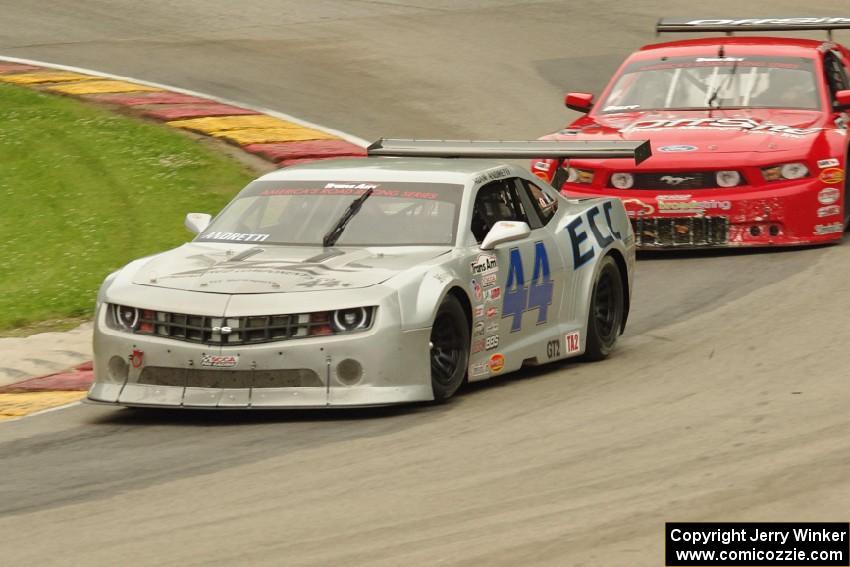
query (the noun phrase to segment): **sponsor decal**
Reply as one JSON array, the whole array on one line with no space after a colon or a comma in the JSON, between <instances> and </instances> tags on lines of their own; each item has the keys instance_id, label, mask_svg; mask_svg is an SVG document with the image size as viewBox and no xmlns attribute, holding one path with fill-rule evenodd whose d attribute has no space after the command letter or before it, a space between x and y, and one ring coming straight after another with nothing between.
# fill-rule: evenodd
<instances>
[{"instance_id":1,"label":"sponsor decal","mask_svg":"<svg viewBox=\"0 0 850 567\"><path fill-rule=\"evenodd\" d=\"M561 356L561 346L560 339L555 339L547 342L547 358L551 360L552 359L557 358Z\"/></svg>"},{"instance_id":2,"label":"sponsor decal","mask_svg":"<svg viewBox=\"0 0 850 567\"><path fill-rule=\"evenodd\" d=\"M638 199L631 198L621 200L626 208L627 215L631 217L638 217L653 214L655 210L654 206Z\"/></svg>"},{"instance_id":3,"label":"sponsor decal","mask_svg":"<svg viewBox=\"0 0 850 567\"><path fill-rule=\"evenodd\" d=\"M484 305L478 305L473 308L473 315L475 319L478 319L484 317L485 311Z\"/></svg>"},{"instance_id":4,"label":"sponsor decal","mask_svg":"<svg viewBox=\"0 0 850 567\"><path fill-rule=\"evenodd\" d=\"M510 260L502 310L502 318L513 317L511 325L511 332L520 331L522 324L522 317L525 312L534 309L538 310L537 324L546 324L548 317L548 306L552 303L554 283L551 277L547 251L543 242L539 241L534 244L534 260L531 280L527 286L524 272L521 253L519 248L510 248Z\"/></svg>"},{"instance_id":5,"label":"sponsor decal","mask_svg":"<svg viewBox=\"0 0 850 567\"><path fill-rule=\"evenodd\" d=\"M658 151L671 153L678 152L690 152L698 150L698 147L690 145L669 145L667 146L658 147Z\"/></svg>"},{"instance_id":6,"label":"sponsor decal","mask_svg":"<svg viewBox=\"0 0 850 567\"><path fill-rule=\"evenodd\" d=\"M731 209L731 202L723 200L693 200L691 194L685 195L659 195L657 198L657 204L659 213L676 213L703 214L706 210L717 209L727 211Z\"/></svg>"},{"instance_id":7,"label":"sponsor decal","mask_svg":"<svg viewBox=\"0 0 850 567\"><path fill-rule=\"evenodd\" d=\"M261 242L266 240L270 236L269 234L247 233L225 232L218 232L214 231L203 234L201 238L216 240L243 241L248 242Z\"/></svg>"},{"instance_id":8,"label":"sponsor decal","mask_svg":"<svg viewBox=\"0 0 850 567\"><path fill-rule=\"evenodd\" d=\"M699 57L694 60L697 62L723 63L732 62L742 62L746 60L744 58L726 57L721 58L705 57Z\"/></svg>"},{"instance_id":9,"label":"sponsor decal","mask_svg":"<svg viewBox=\"0 0 850 567\"><path fill-rule=\"evenodd\" d=\"M599 205L593 207L567 224L565 228L570 239L572 251L574 271L591 260L597 254L591 242L584 244L589 238L585 223L593 236L596 243L602 251L617 239L622 239L622 235L614 229L611 217L612 202L606 202L601 205L601 211ZM596 219L600 214L604 215L608 234L603 234L598 225ZM582 252L582 247L589 248Z\"/></svg>"},{"instance_id":10,"label":"sponsor decal","mask_svg":"<svg viewBox=\"0 0 850 567\"><path fill-rule=\"evenodd\" d=\"M690 177L681 177L669 175L665 175L660 178L660 180L668 185L673 186L677 186L685 182L692 181L696 178Z\"/></svg>"},{"instance_id":11,"label":"sponsor decal","mask_svg":"<svg viewBox=\"0 0 850 567\"><path fill-rule=\"evenodd\" d=\"M499 335L493 335L486 337L485 342L485 346L486 350L493 350L499 347Z\"/></svg>"},{"instance_id":12,"label":"sponsor decal","mask_svg":"<svg viewBox=\"0 0 850 567\"><path fill-rule=\"evenodd\" d=\"M470 268L473 275L483 275L495 272L498 268L497 260L494 255L486 254L479 254L470 264Z\"/></svg>"},{"instance_id":13,"label":"sponsor decal","mask_svg":"<svg viewBox=\"0 0 850 567\"><path fill-rule=\"evenodd\" d=\"M491 319L497 317L499 313L498 308L491 306L486 309L486 315L487 319Z\"/></svg>"},{"instance_id":14,"label":"sponsor decal","mask_svg":"<svg viewBox=\"0 0 850 567\"><path fill-rule=\"evenodd\" d=\"M231 368L238 365L239 357L238 355L209 355L205 354L201 356L201 366L219 368Z\"/></svg>"},{"instance_id":15,"label":"sponsor decal","mask_svg":"<svg viewBox=\"0 0 850 567\"><path fill-rule=\"evenodd\" d=\"M144 352L135 348L129 356L129 360L133 368L137 369L141 367L143 363L144 357Z\"/></svg>"},{"instance_id":16,"label":"sponsor decal","mask_svg":"<svg viewBox=\"0 0 850 567\"><path fill-rule=\"evenodd\" d=\"M533 164L533 169L540 171L548 172L550 168L550 162L544 161L538 161Z\"/></svg>"},{"instance_id":17,"label":"sponsor decal","mask_svg":"<svg viewBox=\"0 0 850 567\"><path fill-rule=\"evenodd\" d=\"M602 109L602 112L613 112L634 110L639 109L641 105L609 105Z\"/></svg>"},{"instance_id":18,"label":"sponsor decal","mask_svg":"<svg viewBox=\"0 0 850 567\"><path fill-rule=\"evenodd\" d=\"M685 22L684 25L705 26L749 26L772 25L791 25L800 24L807 25L830 24L839 24L850 23L850 18L834 17L795 17L793 18L746 19L711 19L693 20Z\"/></svg>"},{"instance_id":19,"label":"sponsor decal","mask_svg":"<svg viewBox=\"0 0 850 567\"><path fill-rule=\"evenodd\" d=\"M482 287L481 286L476 279L471 279L471 286L472 286L475 298L477 301L481 301L483 297Z\"/></svg>"},{"instance_id":20,"label":"sponsor decal","mask_svg":"<svg viewBox=\"0 0 850 567\"><path fill-rule=\"evenodd\" d=\"M566 334L564 338L565 338L565 342L567 354L572 354L580 352L580 331L573 331Z\"/></svg>"},{"instance_id":21,"label":"sponsor decal","mask_svg":"<svg viewBox=\"0 0 850 567\"><path fill-rule=\"evenodd\" d=\"M830 205L828 206L820 207L817 211L818 218L822 218L831 216L835 216L840 214L840 207L837 205Z\"/></svg>"},{"instance_id":22,"label":"sponsor decal","mask_svg":"<svg viewBox=\"0 0 850 567\"><path fill-rule=\"evenodd\" d=\"M694 130L738 129L747 131L781 135L787 137L799 137L817 133L821 128L799 129L767 121L762 121L750 118L695 118L693 119L677 119L641 120L633 123L622 130L624 132L639 130L653 130L675 128Z\"/></svg>"},{"instance_id":23,"label":"sponsor decal","mask_svg":"<svg viewBox=\"0 0 850 567\"><path fill-rule=\"evenodd\" d=\"M362 183L338 183L330 182L325 185L325 189L350 189L361 190L376 189L380 186L378 184Z\"/></svg>"},{"instance_id":24,"label":"sponsor decal","mask_svg":"<svg viewBox=\"0 0 850 567\"><path fill-rule=\"evenodd\" d=\"M473 331L473 335L476 336L480 336L484 335L485 331L485 325L484 321L479 321L475 323Z\"/></svg>"},{"instance_id":25,"label":"sponsor decal","mask_svg":"<svg viewBox=\"0 0 850 567\"><path fill-rule=\"evenodd\" d=\"M497 274L486 274L481 279L481 285L483 288L487 288L491 287L496 284L497 280Z\"/></svg>"},{"instance_id":26,"label":"sponsor decal","mask_svg":"<svg viewBox=\"0 0 850 567\"><path fill-rule=\"evenodd\" d=\"M483 339L473 340L471 347L471 354L479 353L484 350L485 344L485 340Z\"/></svg>"},{"instance_id":27,"label":"sponsor decal","mask_svg":"<svg viewBox=\"0 0 850 567\"><path fill-rule=\"evenodd\" d=\"M842 233L844 230L843 224L839 222L827 224L821 225L822 224L815 225L814 230L814 235L822 235L838 233Z\"/></svg>"},{"instance_id":28,"label":"sponsor decal","mask_svg":"<svg viewBox=\"0 0 850 567\"><path fill-rule=\"evenodd\" d=\"M829 159L825 159L817 161L817 166L822 169L826 168L835 167L839 166L840 163L838 159L831 158Z\"/></svg>"},{"instance_id":29,"label":"sponsor decal","mask_svg":"<svg viewBox=\"0 0 850 567\"><path fill-rule=\"evenodd\" d=\"M840 196L840 191L835 188L828 187L820 190L818 194L818 202L825 205L832 204L838 200Z\"/></svg>"},{"instance_id":30,"label":"sponsor decal","mask_svg":"<svg viewBox=\"0 0 850 567\"><path fill-rule=\"evenodd\" d=\"M505 358L503 354L496 353L491 356L488 363L490 371L495 374L499 373L503 370L505 362Z\"/></svg>"},{"instance_id":31,"label":"sponsor decal","mask_svg":"<svg viewBox=\"0 0 850 567\"><path fill-rule=\"evenodd\" d=\"M486 290L486 301L494 301L498 300L501 296L501 288L497 286Z\"/></svg>"},{"instance_id":32,"label":"sponsor decal","mask_svg":"<svg viewBox=\"0 0 850 567\"><path fill-rule=\"evenodd\" d=\"M471 365L469 370L470 376L474 377L487 375L489 372L489 366L487 362L479 362Z\"/></svg>"},{"instance_id":33,"label":"sponsor decal","mask_svg":"<svg viewBox=\"0 0 850 567\"><path fill-rule=\"evenodd\" d=\"M483 173L479 175L474 179L474 183L478 184L498 179L505 177L510 176L510 169L505 167L492 170Z\"/></svg>"},{"instance_id":34,"label":"sponsor decal","mask_svg":"<svg viewBox=\"0 0 850 567\"><path fill-rule=\"evenodd\" d=\"M499 324L498 322L494 322L487 325L486 330L487 333L498 333L499 331Z\"/></svg>"},{"instance_id":35,"label":"sponsor decal","mask_svg":"<svg viewBox=\"0 0 850 567\"><path fill-rule=\"evenodd\" d=\"M845 173L843 169L837 168L827 168L822 171L819 176L820 181L827 184L837 184L843 182L845 178Z\"/></svg>"}]
</instances>

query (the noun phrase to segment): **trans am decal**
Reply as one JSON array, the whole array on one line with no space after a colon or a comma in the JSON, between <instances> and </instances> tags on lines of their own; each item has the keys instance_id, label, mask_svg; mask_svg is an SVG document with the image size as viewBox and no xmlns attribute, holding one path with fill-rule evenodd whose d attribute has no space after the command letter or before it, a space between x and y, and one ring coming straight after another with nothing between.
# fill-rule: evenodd
<instances>
[{"instance_id":1,"label":"trans am decal","mask_svg":"<svg viewBox=\"0 0 850 567\"><path fill-rule=\"evenodd\" d=\"M735 129L744 130L750 132L758 132L783 135L789 137L799 137L814 134L820 131L820 128L801 129L766 121L748 118L694 118L696 119L652 120L643 120L635 122L620 131L626 132L638 130L660 130L674 128L693 130L711 129L709 130Z\"/></svg>"}]
</instances>

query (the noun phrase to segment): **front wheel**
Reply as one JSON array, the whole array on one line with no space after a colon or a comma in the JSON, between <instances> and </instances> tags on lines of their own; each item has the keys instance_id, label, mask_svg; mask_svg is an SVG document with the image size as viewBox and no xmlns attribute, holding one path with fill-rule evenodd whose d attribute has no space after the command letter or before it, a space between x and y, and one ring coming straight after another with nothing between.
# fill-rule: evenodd
<instances>
[{"instance_id":1,"label":"front wheel","mask_svg":"<svg viewBox=\"0 0 850 567\"><path fill-rule=\"evenodd\" d=\"M446 400L452 396L460 386L465 378L469 359L470 334L465 312L459 301L453 295L448 295L438 309L431 332L430 345L431 378L434 397L436 401Z\"/></svg>"},{"instance_id":2,"label":"front wheel","mask_svg":"<svg viewBox=\"0 0 850 567\"><path fill-rule=\"evenodd\" d=\"M607 357L613 349L621 330L625 306L624 288L619 267L614 259L610 256L606 256L602 261L602 265L593 286L587 326L587 334L586 347L583 359L589 361L598 361Z\"/></svg>"}]
</instances>

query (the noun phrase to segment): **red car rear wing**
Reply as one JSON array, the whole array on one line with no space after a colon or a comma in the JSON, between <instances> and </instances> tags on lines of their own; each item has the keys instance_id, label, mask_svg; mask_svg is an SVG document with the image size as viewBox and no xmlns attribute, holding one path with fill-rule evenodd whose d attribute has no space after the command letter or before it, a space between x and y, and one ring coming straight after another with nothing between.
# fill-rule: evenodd
<instances>
[{"instance_id":1,"label":"red car rear wing","mask_svg":"<svg viewBox=\"0 0 850 567\"><path fill-rule=\"evenodd\" d=\"M656 25L656 33L679 32L725 32L730 35L735 32L770 31L797 31L820 30L827 31L831 40L832 30L841 29L850 29L850 17L795 17L793 18L764 18L730 19L660 19Z\"/></svg>"}]
</instances>

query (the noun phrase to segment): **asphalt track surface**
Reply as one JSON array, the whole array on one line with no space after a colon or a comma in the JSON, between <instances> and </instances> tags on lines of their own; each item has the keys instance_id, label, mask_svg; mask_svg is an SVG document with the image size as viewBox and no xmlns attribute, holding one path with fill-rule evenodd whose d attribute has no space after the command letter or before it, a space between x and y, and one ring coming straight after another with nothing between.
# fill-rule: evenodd
<instances>
[{"instance_id":1,"label":"asphalt track surface","mask_svg":"<svg viewBox=\"0 0 850 567\"><path fill-rule=\"evenodd\" d=\"M350 412L200 413L125 410L82 406L0 425L0 556L5 565L518 565L661 565L664 521L772 520L847 521L850 508L850 406L847 315L850 311L850 242L840 246L771 253L675 254L640 261L631 323L615 356L599 364L563 363L469 388L447 405ZM598 91L620 60L640 44L654 42L652 26L658 15L718 16L846 15L846 2L771 1L758 5L721 1L696 14L690 2L344 1L321 0L148 2L77 0L51 4L0 0L0 53L139 77L269 107L361 136L518 138L539 136L571 118L559 103L565 89Z\"/></svg>"}]
</instances>

